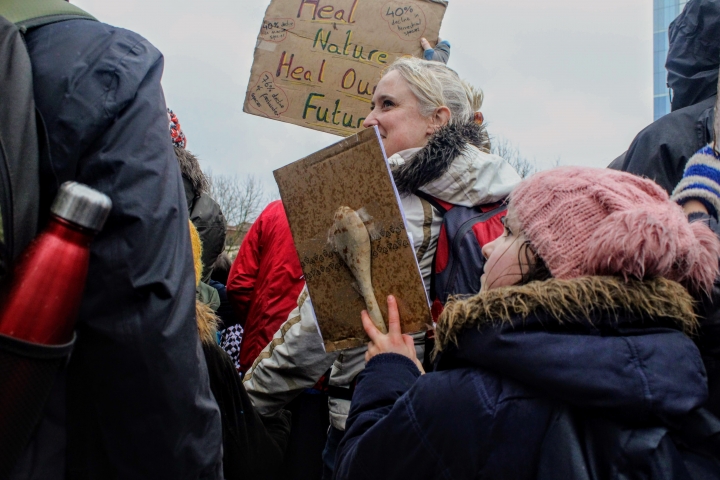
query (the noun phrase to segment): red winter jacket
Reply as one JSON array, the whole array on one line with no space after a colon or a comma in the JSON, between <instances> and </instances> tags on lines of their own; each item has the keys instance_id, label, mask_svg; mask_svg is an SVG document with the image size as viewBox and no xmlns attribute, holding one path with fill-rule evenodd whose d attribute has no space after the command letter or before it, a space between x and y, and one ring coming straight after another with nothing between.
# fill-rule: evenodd
<instances>
[{"instance_id":1,"label":"red winter jacket","mask_svg":"<svg viewBox=\"0 0 720 480\"><path fill-rule=\"evenodd\" d=\"M244 332L240 356L241 371L245 372L249 369L257 356L269 342L290 313L297 305L297 299L304 284L303 275L282 201L278 200L269 204L248 231L230 271L227 286L228 299L234 308Z\"/></svg>"}]
</instances>

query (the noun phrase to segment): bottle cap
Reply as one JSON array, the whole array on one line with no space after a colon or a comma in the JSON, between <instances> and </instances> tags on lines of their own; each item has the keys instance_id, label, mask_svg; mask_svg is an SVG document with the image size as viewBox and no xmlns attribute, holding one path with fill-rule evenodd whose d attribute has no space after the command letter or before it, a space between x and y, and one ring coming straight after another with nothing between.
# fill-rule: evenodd
<instances>
[{"instance_id":1,"label":"bottle cap","mask_svg":"<svg viewBox=\"0 0 720 480\"><path fill-rule=\"evenodd\" d=\"M75 182L65 182L61 186L57 195L51 207L51 212L55 215L79 226L97 231L101 230L108 216L112 206L110 198L106 195L85 185Z\"/></svg>"}]
</instances>

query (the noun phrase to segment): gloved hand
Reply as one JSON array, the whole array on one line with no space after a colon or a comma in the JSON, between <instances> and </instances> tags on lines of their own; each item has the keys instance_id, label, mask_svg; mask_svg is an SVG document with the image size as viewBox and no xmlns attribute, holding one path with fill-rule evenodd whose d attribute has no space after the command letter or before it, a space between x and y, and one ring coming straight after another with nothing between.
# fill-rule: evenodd
<instances>
[{"instance_id":1,"label":"gloved hand","mask_svg":"<svg viewBox=\"0 0 720 480\"><path fill-rule=\"evenodd\" d=\"M449 41L440 39L434 49L425 38L421 38L421 45L424 50L424 59L430 61L437 61L446 64L449 59L451 46Z\"/></svg>"},{"instance_id":2,"label":"gloved hand","mask_svg":"<svg viewBox=\"0 0 720 480\"><path fill-rule=\"evenodd\" d=\"M683 177L674 190L671 199L681 205L691 200L699 201L705 206L709 214L717 218L720 211L720 154L714 150L711 145L707 145L692 156L686 165Z\"/></svg>"}]
</instances>

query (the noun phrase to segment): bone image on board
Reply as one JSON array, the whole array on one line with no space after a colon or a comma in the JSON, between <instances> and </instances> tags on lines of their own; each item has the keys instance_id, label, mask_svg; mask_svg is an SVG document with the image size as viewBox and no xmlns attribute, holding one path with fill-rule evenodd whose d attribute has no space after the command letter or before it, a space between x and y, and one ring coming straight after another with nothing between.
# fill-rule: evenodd
<instances>
[{"instance_id":1,"label":"bone image on board","mask_svg":"<svg viewBox=\"0 0 720 480\"><path fill-rule=\"evenodd\" d=\"M377 302L372 285L371 258L371 247L370 236L364 221L356 211L346 206L340 206L334 215L334 224L330 231L329 240L334 250L341 258L351 271L355 279L360 295L364 298L368 313L376 328L383 333L388 332ZM372 222L369 218L366 222Z\"/></svg>"},{"instance_id":2,"label":"bone image on board","mask_svg":"<svg viewBox=\"0 0 720 480\"><path fill-rule=\"evenodd\" d=\"M361 324L360 311L372 309L369 304L374 296L380 319L387 318L386 297L391 294L397 298L403 332L408 333L425 330L432 321L425 289L404 221L400 201L394 186L377 128L370 128L279 169L274 172L287 214L293 237L327 352L364 345L368 340ZM348 266L348 262L363 262L370 275ZM341 251L353 242L356 246L353 259ZM349 235L349 226L345 222L349 222L357 236ZM343 219L338 219L338 213L342 213Z\"/></svg>"}]
</instances>

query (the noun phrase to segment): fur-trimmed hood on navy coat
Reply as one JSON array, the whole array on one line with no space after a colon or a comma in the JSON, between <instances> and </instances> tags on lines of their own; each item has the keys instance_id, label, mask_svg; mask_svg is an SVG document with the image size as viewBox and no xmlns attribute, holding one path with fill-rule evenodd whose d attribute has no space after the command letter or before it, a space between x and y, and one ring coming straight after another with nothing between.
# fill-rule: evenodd
<instances>
[{"instance_id":1,"label":"fur-trimmed hood on navy coat","mask_svg":"<svg viewBox=\"0 0 720 480\"><path fill-rule=\"evenodd\" d=\"M697 349L688 335L697 327L691 295L680 285L664 279L626 282L615 277L588 277L564 281L552 279L520 286L499 288L447 306L437 325L436 338L439 351L436 371L422 376L410 360L397 354L380 354L368 362L355 391L344 440L339 446L335 479L418 479L535 478L542 444L556 409L567 404L586 412L600 412L618 421L647 422L683 415L703 404L707 397L706 375Z\"/></svg>"}]
</instances>

